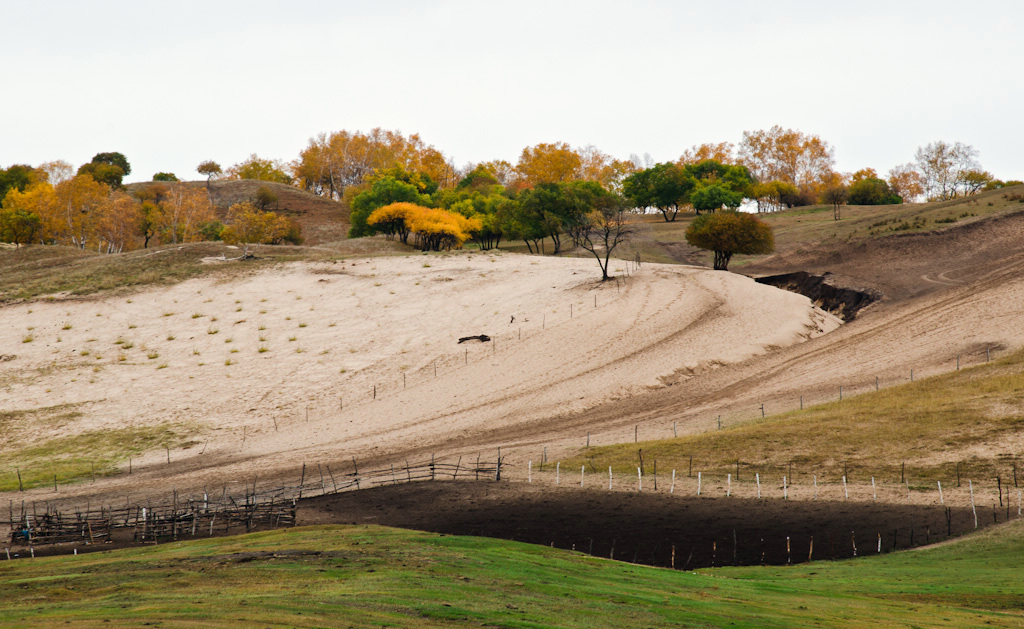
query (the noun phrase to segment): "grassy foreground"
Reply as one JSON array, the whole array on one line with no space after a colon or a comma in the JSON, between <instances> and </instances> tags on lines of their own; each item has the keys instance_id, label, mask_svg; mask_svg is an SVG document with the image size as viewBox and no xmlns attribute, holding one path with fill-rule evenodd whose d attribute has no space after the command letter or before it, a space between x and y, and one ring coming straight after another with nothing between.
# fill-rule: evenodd
<instances>
[{"instance_id":1,"label":"grassy foreground","mask_svg":"<svg viewBox=\"0 0 1024 629\"><path fill-rule=\"evenodd\" d=\"M624 473L634 473L638 463L638 449L642 447L647 465L657 459L662 469L688 469L690 455L693 459L693 470L726 474L740 461L745 477L756 471L784 473L791 463L793 472L839 475L848 469L851 477L874 476L886 482L899 482L904 462L910 483L920 482L932 487L937 479L947 485L956 478L957 464L963 477L1012 479L1015 464L1019 478L1024 479L1024 470L1015 450L1016 437L1024 427L1024 351L1019 351L1000 360L901 385L710 432L674 439L582 449L577 459L564 463L570 470L585 461L598 471L611 466Z\"/></svg>"},{"instance_id":2,"label":"grassy foreground","mask_svg":"<svg viewBox=\"0 0 1024 629\"><path fill-rule=\"evenodd\" d=\"M841 562L821 562L791 567L714 569L688 573L614 562L560 550L481 538L448 536L375 527L313 527L94 554L4 562L0 571L0 626L50 626L69 622L77 626L121 626L142 623L164 626L417 627L458 626L541 627L584 627L755 626L759 627L900 625L953 626L1019 626L1024 620L1024 581L1019 579L1018 558L1024 550L1024 527L1016 523L941 547Z\"/></svg>"}]
</instances>

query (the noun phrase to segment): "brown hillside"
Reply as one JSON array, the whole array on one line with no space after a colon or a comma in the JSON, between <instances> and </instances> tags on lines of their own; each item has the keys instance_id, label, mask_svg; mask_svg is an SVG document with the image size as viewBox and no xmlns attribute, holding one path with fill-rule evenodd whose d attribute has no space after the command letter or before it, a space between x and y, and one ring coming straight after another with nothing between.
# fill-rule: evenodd
<instances>
[{"instance_id":1,"label":"brown hillside","mask_svg":"<svg viewBox=\"0 0 1024 629\"><path fill-rule=\"evenodd\" d=\"M210 183L210 193L221 219L225 216L228 208L235 203L252 200L260 187L265 186L271 189L278 197L278 201L268 208L294 219L301 225L305 245L317 245L346 239L349 226L349 210L345 205L330 199L318 196L294 186L272 182L253 180L221 180ZM206 187L206 181L183 182L191 186ZM129 188L147 185L147 183L130 184Z\"/></svg>"}]
</instances>

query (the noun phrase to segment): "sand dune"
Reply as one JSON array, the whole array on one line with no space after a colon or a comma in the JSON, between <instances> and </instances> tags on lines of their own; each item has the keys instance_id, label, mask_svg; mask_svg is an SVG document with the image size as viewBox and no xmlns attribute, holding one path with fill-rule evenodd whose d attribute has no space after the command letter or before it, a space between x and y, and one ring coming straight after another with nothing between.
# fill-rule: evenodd
<instances>
[{"instance_id":1,"label":"sand dune","mask_svg":"<svg viewBox=\"0 0 1024 629\"><path fill-rule=\"evenodd\" d=\"M221 284L205 278L117 298L34 302L0 309L0 353L17 357L1 364L0 408L16 410L71 404L84 414L72 423L41 429L35 440L134 423L187 425L202 433L192 447L173 454L175 460L195 459L195 467L225 473L294 469L297 460L385 458L417 450L441 452L496 429L543 425L557 433L561 418L689 381L696 375L834 331L839 322L803 297L758 284L742 276L696 268L648 264L630 273L625 262L617 263L622 281L598 283L595 262L585 259L545 258L502 253L456 254L362 259L327 264L296 263ZM459 337L487 334L493 341L458 344ZM140 464L154 464L166 455L156 451Z\"/></svg>"}]
</instances>

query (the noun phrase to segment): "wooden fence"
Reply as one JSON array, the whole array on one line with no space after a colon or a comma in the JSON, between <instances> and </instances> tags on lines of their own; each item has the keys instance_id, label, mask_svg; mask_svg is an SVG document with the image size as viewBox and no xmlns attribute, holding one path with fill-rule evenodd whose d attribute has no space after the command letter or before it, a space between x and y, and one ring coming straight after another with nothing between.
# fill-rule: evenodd
<instances>
[{"instance_id":1,"label":"wooden fence","mask_svg":"<svg viewBox=\"0 0 1024 629\"><path fill-rule=\"evenodd\" d=\"M9 506L10 541L12 545L40 545L76 542L99 543L111 541L117 532L123 541L152 542L226 533L295 526L297 501L301 498L394 484L424 481L501 479L503 464L500 453L496 460L465 462L461 456L456 462L431 460L425 463L397 465L360 472L355 459L351 473L335 474L328 465L317 464L315 469L303 464L298 484L258 490L256 478L251 485L246 482L243 496L237 499L224 488L219 497L212 497L205 490L202 495L180 498L175 491L170 502L161 504L127 504L121 507L90 507L61 511L48 506L40 513L36 502L28 505L24 501L17 510L12 500Z\"/></svg>"}]
</instances>

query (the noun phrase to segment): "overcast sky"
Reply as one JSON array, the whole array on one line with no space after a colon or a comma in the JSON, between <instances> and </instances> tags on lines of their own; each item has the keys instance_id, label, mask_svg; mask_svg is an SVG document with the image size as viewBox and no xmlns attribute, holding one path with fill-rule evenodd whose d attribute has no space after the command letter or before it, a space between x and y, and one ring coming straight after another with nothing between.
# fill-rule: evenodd
<instances>
[{"instance_id":1,"label":"overcast sky","mask_svg":"<svg viewBox=\"0 0 1024 629\"><path fill-rule=\"evenodd\" d=\"M978 149L982 165L1000 179L1024 179L1023 1L815 1L483 2L322 1L86 2L76 1L4 2L0 57L5 76L0 101L0 166L64 159L78 166L100 151L121 151L133 165L128 181L147 180L160 170L193 180L198 162L212 158L226 167L251 154L291 161L317 132L384 128L416 133L460 164L501 158L514 162L524 146L556 141L595 146L617 157L648 153L658 162L673 159L695 143L741 140L743 131L779 125L819 135L833 145L840 171L872 166L881 173L912 159L916 147L937 139L966 142Z\"/></svg>"}]
</instances>

